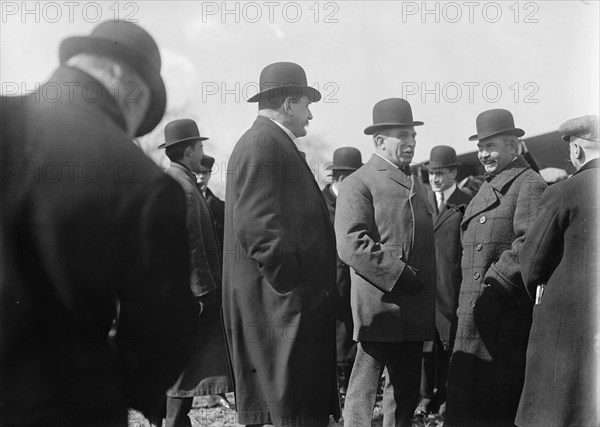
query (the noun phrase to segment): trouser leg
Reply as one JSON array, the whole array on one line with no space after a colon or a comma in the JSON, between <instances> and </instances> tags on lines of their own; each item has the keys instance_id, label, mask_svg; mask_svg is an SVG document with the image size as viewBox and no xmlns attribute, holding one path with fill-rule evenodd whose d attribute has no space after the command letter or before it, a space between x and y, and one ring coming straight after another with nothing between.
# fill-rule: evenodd
<instances>
[{"instance_id":1,"label":"trouser leg","mask_svg":"<svg viewBox=\"0 0 600 427\"><path fill-rule=\"evenodd\" d=\"M167 397L167 405L166 422L165 427L191 427L191 422L188 414L192 407L193 397L174 398L172 397Z\"/></svg>"}]
</instances>

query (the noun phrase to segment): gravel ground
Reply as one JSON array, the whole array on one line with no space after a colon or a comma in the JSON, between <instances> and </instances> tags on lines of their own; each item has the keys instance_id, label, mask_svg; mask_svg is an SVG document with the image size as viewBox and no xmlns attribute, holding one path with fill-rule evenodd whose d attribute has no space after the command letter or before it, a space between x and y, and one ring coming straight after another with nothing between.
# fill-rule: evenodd
<instances>
[{"instance_id":1,"label":"gravel ground","mask_svg":"<svg viewBox=\"0 0 600 427\"><path fill-rule=\"evenodd\" d=\"M221 407L208 407L209 403L207 397L198 397L194 399L193 406L190 414L193 427L242 427L236 421L236 415L234 410ZM443 427L443 421L439 416L431 415L424 419L413 421L413 427ZM150 427L150 425L144 417L137 411L131 410L129 413L129 427ZM382 416L380 402L377 402L374 410L372 427L382 427ZM337 423L332 419L327 427L343 427L343 420ZM234 403L233 393L228 393L227 397L230 402Z\"/></svg>"}]
</instances>

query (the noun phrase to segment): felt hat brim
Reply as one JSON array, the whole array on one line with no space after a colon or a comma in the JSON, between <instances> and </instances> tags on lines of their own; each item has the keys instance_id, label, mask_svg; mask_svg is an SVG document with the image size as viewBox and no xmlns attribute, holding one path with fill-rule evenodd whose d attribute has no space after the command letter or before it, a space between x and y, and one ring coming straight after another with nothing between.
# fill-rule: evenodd
<instances>
[{"instance_id":1,"label":"felt hat brim","mask_svg":"<svg viewBox=\"0 0 600 427\"><path fill-rule=\"evenodd\" d=\"M423 168L427 169L428 170L433 170L447 168L451 168L456 167L454 168L462 167L462 163L458 162L455 162L443 165L438 165L430 166L430 162L426 162L422 164Z\"/></svg>"},{"instance_id":2,"label":"felt hat brim","mask_svg":"<svg viewBox=\"0 0 600 427\"><path fill-rule=\"evenodd\" d=\"M66 38L60 45L59 56L61 65L66 63L68 59L80 53L88 53L105 56L123 61L132 67L144 80L149 85L151 92L151 98L148 111L142 123L138 129L135 136L141 136L146 134L153 130L163 117L166 106L166 88L158 70L153 66L149 62L145 57L138 52L126 46L120 45L118 51L114 48L115 41L96 37L80 36Z\"/></svg>"},{"instance_id":3,"label":"felt hat brim","mask_svg":"<svg viewBox=\"0 0 600 427\"><path fill-rule=\"evenodd\" d=\"M192 136L194 137L190 137L168 142L163 143L158 146L159 149L166 148L184 142L200 141L204 141L209 139L208 137Z\"/></svg>"},{"instance_id":4,"label":"felt hat brim","mask_svg":"<svg viewBox=\"0 0 600 427\"><path fill-rule=\"evenodd\" d=\"M420 126L424 125L424 122L418 121L414 121L410 123L380 123L371 125L364 129L364 133L367 135L372 135L377 131L381 129L388 128L406 126Z\"/></svg>"},{"instance_id":5,"label":"felt hat brim","mask_svg":"<svg viewBox=\"0 0 600 427\"><path fill-rule=\"evenodd\" d=\"M477 135L479 134L473 135L467 140L472 141L480 140L484 139L499 135L513 135L517 137L522 137L525 133L523 129L517 128L509 128L507 129L491 132L487 134Z\"/></svg>"}]
</instances>

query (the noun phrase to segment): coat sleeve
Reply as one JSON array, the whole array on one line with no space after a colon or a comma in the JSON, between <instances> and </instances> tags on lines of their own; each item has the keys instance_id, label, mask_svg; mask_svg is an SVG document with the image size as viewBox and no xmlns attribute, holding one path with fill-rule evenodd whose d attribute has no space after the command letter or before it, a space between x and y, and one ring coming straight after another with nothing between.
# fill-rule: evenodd
<instances>
[{"instance_id":1,"label":"coat sleeve","mask_svg":"<svg viewBox=\"0 0 600 427\"><path fill-rule=\"evenodd\" d=\"M532 171L527 171L522 184L518 190L518 192L512 224L514 233L516 237L510 248L504 251L496 262L492 264L486 273L485 278L485 283L489 284L496 290L500 290L505 293L507 297L512 297L520 292L523 287L523 282L520 271L519 262L519 253L525 240L527 230L529 229L536 216L538 206L542 195L547 186L546 184L538 174Z\"/></svg>"},{"instance_id":2,"label":"coat sleeve","mask_svg":"<svg viewBox=\"0 0 600 427\"><path fill-rule=\"evenodd\" d=\"M164 393L174 382L186 364L191 350L192 337L196 331L194 325L199 311L189 287L189 252L186 225L186 207L184 193L175 181L165 178L147 200L138 225L139 251L136 266L127 265L127 271L133 271L123 282L119 290L120 309L116 337L120 369L128 405L146 413L153 410L164 397Z\"/></svg>"},{"instance_id":3,"label":"coat sleeve","mask_svg":"<svg viewBox=\"0 0 600 427\"><path fill-rule=\"evenodd\" d=\"M520 256L520 267L526 290L532 300L535 300L537 287L541 284L546 283L560 262L564 245L563 239L568 216L559 191L554 187L550 187L545 191L541 200L536 219L527 234Z\"/></svg>"},{"instance_id":4,"label":"coat sleeve","mask_svg":"<svg viewBox=\"0 0 600 427\"><path fill-rule=\"evenodd\" d=\"M373 239L375 223L372 195L363 182L351 176L342 181L336 205L335 228L339 256L342 261L354 269L357 274L382 291L391 292L400 277L406 265L401 259L397 251Z\"/></svg>"},{"instance_id":5,"label":"coat sleeve","mask_svg":"<svg viewBox=\"0 0 600 427\"><path fill-rule=\"evenodd\" d=\"M266 136L256 136L244 142L245 146L233 173L238 194L233 209L233 226L242 249L248 257L256 262L261 275L268 281L277 292L287 293L297 286L303 273L295 251L295 242L290 241L285 229L281 203L284 179L283 162L280 157L276 141Z\"/></svg>"},{"instance_id":6,"label":"coat sleeve","mask_svg":"<svg viewBox=\"0 0 600 427\"><path fill-rule=\"evenodd\" d=\"M187 204L187 209L186 224L188 232L191 257L190 259L191 265L191 271L190 286L195 297L199 297L204 295L217 288L217 282L218 278L213 277L206 250L202 233L200 220L202 213L193 189L185 189Z\"/></svg>"}]
</instances>

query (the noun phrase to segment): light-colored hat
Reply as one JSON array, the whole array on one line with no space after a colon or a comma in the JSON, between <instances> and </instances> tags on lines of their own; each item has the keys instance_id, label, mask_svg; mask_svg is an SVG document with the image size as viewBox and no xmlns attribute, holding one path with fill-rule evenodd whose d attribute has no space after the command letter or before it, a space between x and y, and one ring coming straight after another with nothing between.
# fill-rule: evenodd
<instances>
[{"instance_id":1,"label":"light-colored hat","mask_svg":"<svg viewBox=\"0 0 600 427\"><path fill-rule=\"evenodd\" d=\"M570 142L570 138L573 137L579 138L594 142L600 142L599 137L599 118L595 115L588 115L568 120L559 126L559 132L563 134L562 139L566 142Z\"/></svg>"}]
</instances>

